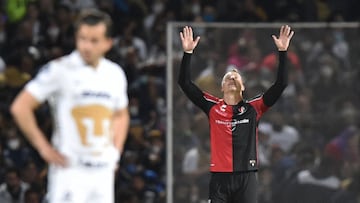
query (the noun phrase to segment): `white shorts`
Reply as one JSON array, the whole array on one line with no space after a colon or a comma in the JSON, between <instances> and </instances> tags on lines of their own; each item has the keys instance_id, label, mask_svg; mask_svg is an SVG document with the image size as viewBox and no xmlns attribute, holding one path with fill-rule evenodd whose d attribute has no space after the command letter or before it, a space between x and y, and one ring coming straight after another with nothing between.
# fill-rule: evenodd
<instances>
[{"instance_id":1,"label":"white shorts","mask_svg":"<svg viewBox=\"0 0 360 203\"><path fill-rule=\"evenodd\" d=\"M48 190L47 199L49 203L114 203L114 167L100 166L91 166L86 164L84 165L79 165L66 168L61 168L53 166L49 167L48 184Z\"/></svg>"}]
</instances>

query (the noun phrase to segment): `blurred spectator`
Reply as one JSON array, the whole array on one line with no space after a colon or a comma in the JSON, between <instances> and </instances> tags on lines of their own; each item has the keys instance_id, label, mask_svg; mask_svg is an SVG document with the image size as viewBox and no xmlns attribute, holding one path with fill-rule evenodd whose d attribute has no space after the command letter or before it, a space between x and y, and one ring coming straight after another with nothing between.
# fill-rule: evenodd
<instances>
[{"instance_id":1,"label":"blurred spectator","mask_svg":"<svg viewBox=\"0 0 360 203\"><path fill-rule=\"evenodd\" d=\"M4 72L6 65L3 59L0 57L0 74L2 74ZM4 78L1 79L4 80Z\"/></svg>"},{"instance_id":2,"label":"blurred spectator","mask_svg":"<svg viewBox=\"0 0 360 203\"><path fill-rule=\"evenodd\" d=\"M195 80L196 84L201 88L216 96L218 96L222 95L222 94L221 90L217 87L221 86L221 82L222 78L217 76L222 75L224 75L228 67L228 65L225 60L220 58L219 54L217 54L214 52L210 52L207 57L207 67L201 72L200 73Z\"/></svg>"},{"instance_id":3,"label":"blurred spectator","mask_svg":"<svg viewBox=\"0 0 360 203\"><path fill-rule=\"evenodd\" d=\"M275 52L272 52L265 56L262 62L261 67L262 68L268 69L274 72L277 66L277 57ZM299 71L302 69L300 60L299 56L294 52L295 51L289 50L287 54L288 59L290 63L291 65L292 63L292 68L294 68Z\"/></svg>"},{"instance_id":4,"label":"blurred spectator","mask_svg":"<svg viewBox=\"0 0 360 203\"><path fill-rule=\"evenodd\" d=\"M146 168L152 170L158 175L165 172L165 167L164 169L165 163L165 146L164 139L163 135L161 131L156 129L154 129L149 131L149 145L145 151L144 152L145 159L142 162Z\"/></svg>"},{"instance_id":5,"label":"blurred spectator","mask_svg":"<svg viewBox=\"0 0 360 203\"><path fill-rule=\"evenodd\" d=\"M278 147L287 154L292 148L299 140L300 139L298 130L293 126L290 125L286 123L284 116L278 112L273 112L271 116L271 124L266 124L264 123L258 128L269 136L268 141L269 145L274 147Z\"/></svg>"},{"instance_id":6,"label":"blurred spectator","mask_svg":"<svg viewBox=\"0 0 360 203\"><path fill-rule=\"evenodd\" d=\"M42 202L42 198L40 192L37 190L33 188L28 188L30 189L27 189L24 195L24 203L40 203Z\"/></svg>"},{"instance_id":7,"label":"blurred spectator","mask_svg":"<svg viewBox=\"0 0 360 203\"><path fill-rule=\"evenodd\" d=\"M40 15L40 19L45 19L49 17L54 15L55 9L55 0L39 0L37 1L38 3Z\"/></svg>"},{"instance_id":8,"label":"blurred spectator","mask_svg":"<svg viewBox=\"0 0 360 203\"><path fill-rule=\"evenodd\" d=\"M343 130L340 134L335 137L326 145L325 150L328 155L335 159L339 161L343 161L348 160L352 162L356 160L359 156L358 151L359 151L358 146L357 147L358 142L356 142L357 138L359 135L358 130L353 126L349 126L349 127ZM352 141L354 140L351 138L355 138L356 140Z\"/></svg>"},{"instance_id":9,"label":"blurred spectator","mask_svg":"<svg viewBox=\"0 0 360 203\"><path fill-rule=\"evenodd\" d=\"M247 37L241 36L230 46L229 51L229 55L228 62L226 62L230 65L233 65L238 69L242 71L248 62L248 54L247 56L249 43L249 40L245 38Z\"/></svg>"},{"instance_id":10,"label":"blurred spectator","mask_svg":"<svg viewBox=\"0 0 360 203\"><path fill-rule=\"evenodd\" d=\"M21 172L21 176L23 181L31 186L31 187L40 188L44 187L44 177L42 177L37 165L36 164L33 160L29 160L24 166L24 170L22 171Z\"/></svg>"},{"instance_id":11,"label":"blurred spectator","mask_svg":"<svg viewBox=\"0 0 360 203\"><path fill-rule=\"evenodd\" d=\"M189 191L190 200L189 203L193 203L203 201L207 199L207 191L201 190L202 186L208 184L208 175L210 157L209 154L209 150L206 150L206 145L209 144L205 139L199 139L193 138L192 143L186 152L185 151L184 158L182 164L182 176L185 181L186 179L190 186ZM191 136L196 136L195 134Z\"/></svg>"},{"instance_id":12,"label":"blurred spectator","mask_svg":"<svg viewBox=\"0 0 360 203\"><path fill-rule=\"evenodd\" d=\"M150 117L150 116L152 109L156 108L156 106L158 99L163 98L165 94L165 90L164 79L160 77L155 76L148 74L147 75L143 74L143 75L137 78L130 86L130 92L133 92L134 96L135 94L138 99L139 103L139 113L140 117L143 122L147 122Z\"/></svg>"},{"instance_id":13,"label":"blurred spectator","mask_svg":"<svg viewBox=\"0 0 360 203\"><path fill-rule=\"evenodd\" d=\"M81 10L91 8L95 8L96 6L95 1L93 0L61 0L61 4L68 6L73 12L77 12Z\"/></svg>"},{"instance_id":14,"label":"blurred spectator","mask_svg":"<svg viewBox=\"0 0 360 203\"><path fill-rule=\"evenodd\" d=\"M315 147L310 143L305 142L301 142L294 147L291 154L286 156L281 157L277 162L273 162L272 167L272 176L270 188L271 188L270 194L271 198L271 202L281 202L282 197L284 192L283 190L289 186L293 181L296 177L300 171L309 170L313 170L314 166L318 160L317 152Z\"/></svg>"},{"instance_id":15,"label":"blurred spectator","mask_svg":"<svg viewBox=\"0 0 360 203\"><path fill-rule=\"evenodd\" d=\"M115 47L122 58L125 58L126 54L128 53L129 49L134 49L136 54L137 55L140 62L144 61L147 57L147 51L148 53L147 47L145 41L141 38L135 35L135 30L137 25L135 21L131 21L125 28L122 35L117 39L117 42L115 42Z\"/></svg>"},{"instance_id":16,"label":"blurred spectator","mask_svg":"<svg viewBox=\"0 0 360 203\"><path fill-rule=\"evenodd\" d=\"M156 36L152 36L153 32L152 34L151 31L154 25L156 20L161 13L166 9L166 5L164 0L155 0L151 6L151 12L149 12L147 16L144 19L144 28L149 38L150 39ZM156 44L157 43L153 44L156 45Z\"/></svg>"},{"instance_id":17,"label":"blurred spectator","mask_svg":"<svg viewBox=\"0 0 360 203\"><path fill-rule=\"evenodd\" d=\"M24 201L24 195L26 191L29 187L28 184L24 183L21 179L20 175L17 169L13 168L9 168L6 172L5 177L5 182L0 185L0 202L5 203L23 203Z\"/></svg>"},{"instance_id":18,"label":"blurred spectator","mask_svg":"<svg viewBox=\"0 0 360 203\"><path fill-rule=\"evenodd\" d=\"M360 193L359 195L360 187L360 173L358 170L357 172L352 175L352 176L342 181L342 189L336 193L333 197L334 202L349 203L355 203L359 202L360 198Z\"/></svg>"},{"instance_id":19,"label":"blurred spectator","mask_svg":"<svg viewBox=\"0 0 360 203\"><path fill-rule=\"evenodd\" d=\"M296 96L295 101L293 104L293 108L295 109L292 116L291 115L291 120L293 120L295 127L302 130L302 136L304 140L313 140L314 142L314 130L317 125L319 125L320 121L315 119L314 110L314 106L312 105L313 99L312 91L309 89L304 88L303 90L298 92ZM317 138L315 139L319 139L321 138Z\"/></svg>"},{"instance_id":20,"label":"blurred spectator","mask_svg":"<svg viewBox=\"0 0 360 203\"><path fill-rule=\"evenodd\" d=\"M135 192L136 196L140 199L140 202L149 203L155 203L155 198L156 194L147 186L145 180L143 176L139 174L140 175L137 175L133 176L132 180L131 189Z\"/></svg>"},{"instance_id":21,"label":"blurred spectator","mask_svg":"<svg viewBox=\"0 0 360 203\"><path fill-rule=\"evenodd\" d=\"M343 167L341 171L341 178L351 178L352 175L356 173L360 170L360 144L359 146L360 135L359 130L353 126L349 126L344 129L338 135L333 138L327 143L325 147L325 151L327 155L339 161L343 162Z\"/></svg>"},{"instance_id":22,"label":"blurred spectator","mask_svg":"<svg viewBox=\"0 0 360 203\"><path fill-rule=\"evenodd\" d=\"M140 201L138 197L135 192L128 190L124 190L126 191L119 191L119 193L117 194L117 198L119 201L120 199L122 203L140 203Z\"/></svg>"},{"instance_id":23,"label":"blurred spectator","mask_svg":"<svg viewBox=\"0 0 360 203\"><path fill-rule=\"evenodd\" d=\"M6 25L7 16L0 10L0 57L3 53L4 55L5 50L7 38ZM3 65L1 66L0 64L0 72L2 72L4 67ZM4 63L3 61L2 63Z\"/></svg>"},{"instance_id":24,"label":"blurred spectator","mask_svg":"<svg viewBox=\"0 0 360 203\"><path fill-rule=\"evenodd\" d=\"M258 185L258 195L259 193L258 201L262 203L268 203L272 202L272 192L273 190L271 184L273 180L273 176L270 168L266 167L267 166L262 166L260 169L258 179L259 184Z\"/></svg>"},{"instance_id":25,"label":"blurred spectator","mask_svg":"<svg viewBox=\"0 0 360 203\"><path fill-rule=\"evenodd\" d=\"M26 14L27 10L27 0L22 0L16 1L6 0L6 9L8 18L10 23L16 23L20 21Z\"/></svg>"},{"instance_id":26,"label":"blurred spectator","mask_svg":"<svg viewBox=\"0 0 360 203\"><path fill-rule=\"evenodd\" d=\"M330 157L322 156L318 167L313 170L306 170L300 171L297 175L292 181L283 191L283 200L279 202L285 203L297 201L298 202L314 203L321 202L333 202L332 200L335 193L340 190L340 180L338 175L341 163L340 163ZM339 203L343 201L337 202Z\"/></svg>"},{"instance_id":27,"label":"blurred spectator","mask_svg":"<svg viewBox=\"0 0 360 203\"><path fill-rule=\"evenodd\" d=\"M24 141L20 135L15 127L11 128L9 128L5 133L5 140L4 140L6 144L3 151L3 155L7 166L10 166L19 169L24 167L26 162L31 159L32 154L31 153L30 149L24 144Z\"/></svg>"},{"instance_id":28,"label":"blurred spectator","mask_svg":"<svg viewBox=\"0 0 360 203\"><path fill-rule=\"evenodd\" d=\"M6 88L8 88L12 90L13 91L15 91L24 85L27 81L31 79L31 75L27 73L21 71L16 67L12 66L8 66L5 70L3 74L3 83L2 85Z\"/></svg>"},{"instance_id":29,"label":"blurred spectator","mask_svg":"<svg viewBox=\"0 0 360 203\"><path fill-rule=\"evenodd\" d=\"M42 34L44 34L39 31L41 31L42 23L39 18L39 11L38 4L34 2L31 2L27 4L27 11L23 21L25 21L29 22L32 32L32 43L35 44L35 45L40 43L42 39Z\"/></svg>"},{"instance_id":30,"label":"blurred spectator","mask_svg":"<svg viewBox=\"0 0 360 203\"><path fill-rule=\"evenodd\" d=\"M65 4L61 4L56 7L57 11L54 17L55 17L54 21L50 21L49 28L48 26L47 34L49 38L48 42L50 42L49 46L61 47L63 54L70 53L72 49L73 51L74 45L74 38L73 34L74 32L74 28L73 21L75 20L70 7ZM56 58L54 57L48 57L51 58ZM49 55L51 56L50 52Z\"/></svg>"},{"instance_id":31,"label":"blurred spectator","mask_svg":"<svg viewBox=\"0 0 360 203\"><path fill-rule=\"evenodd\" d=\"M236 13L238 13L238 15L235 20L237 21L244 22L256 22L265 21L267 18L267 16L264 10L258 5L257 5L255 0L243 0L240 6L240 11Z\"/></svg>"},{"instance_id":32,"label":"blurred spectator","mask_svg":"<svg viewBox=\"0 0 360 203\"><path fill-rule=\"evenodd\" d=\"M3 146L1 141L0 144L0 183L3 183L5 178L6 171L6 167L7 167L4 159L3 152Z\"/></svg>"}]
</instances>

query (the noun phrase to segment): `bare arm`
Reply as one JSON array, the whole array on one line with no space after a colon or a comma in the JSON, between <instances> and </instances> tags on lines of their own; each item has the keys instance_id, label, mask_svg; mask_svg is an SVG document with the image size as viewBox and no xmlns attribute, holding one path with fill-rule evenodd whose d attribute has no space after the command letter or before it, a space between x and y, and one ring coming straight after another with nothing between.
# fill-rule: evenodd
<instances>
[{"instance_id":1,"label":"bare arm","mask_svg":"<svg viewBox=\"0 0 360 203\"><path fill-rule=\"evenodd\" d=\"M121 152L123 151L123 148L127 137L130 119L129 113L127 107L116 112L115 112L112 123L112 129L114 133L114 144L117 149Z\"/></svg>"},{"instance_id":2,"label":"bare arm","mask_svg":"<svg viewBox=\"0 0 360 203\"><path fill-rule=\"evenodd\" d=\"M64 166L66 165L66 160L64 156L63 156L54 149L53 149L51 145L46 138L46 137L40 129L37 123L34 111L40 104L27 90L23 90L15 99L11 106L10 110L17 124L26 137L34 147L39 153L45 161L59 165Z\"/></svg>"}]
</instances>

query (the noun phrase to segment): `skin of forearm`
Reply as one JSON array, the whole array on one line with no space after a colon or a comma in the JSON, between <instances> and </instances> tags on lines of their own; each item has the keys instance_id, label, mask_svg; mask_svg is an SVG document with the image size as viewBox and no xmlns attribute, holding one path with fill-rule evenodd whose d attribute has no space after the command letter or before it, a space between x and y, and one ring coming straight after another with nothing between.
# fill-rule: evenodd
<instances>
[{"instance_id":1,"label":"skin of forearm","mask_svg":"<svg viewBox=\"0 0 360 203\"><path fill-rule=\"evenodd\" d=\"M16 103L11 107L11 112L14 118L20 129L34 147L36 149L39 151L46 145L49 145L48 141L47 141L45 136L40 129L37 124L35 115L33 109L29 108L28 106L19 104L20 103Z\"/></svg>"},{"instance_id":2,"label":"skin of forearm","mask_svg":"<svg viewBox=\"0 0 360 203\"><path fill-rule=\"evenodd\" d=\"M127 137L130 119L129 114L127 110L122 110L122 111L115 114L113 120L112 127L112 131L114 134L114 145L121 153L123 149L123 147Z\"/></svg>"}]
</instances>

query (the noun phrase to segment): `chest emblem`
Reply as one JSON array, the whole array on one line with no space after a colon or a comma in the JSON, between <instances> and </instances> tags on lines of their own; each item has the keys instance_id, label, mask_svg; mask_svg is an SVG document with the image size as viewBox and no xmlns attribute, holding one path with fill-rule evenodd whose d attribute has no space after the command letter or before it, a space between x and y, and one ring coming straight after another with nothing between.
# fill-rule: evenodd
<instances>
[{"instance_id":1,"label":"chest emblem","mask_svg":"<svg viewBox=\"0 0 360 203\"><path fill-rule=\"evenodd\" d=\"M245 113L246 112L246 108L243 106L242 106L238 108L238 112L237 115L241 115Z\"/></svg>"},{"instance_id":2,"label":"chest emblem","mask_svg":"<svg viewBox=\"0 0 360 203\"><path fill-rule=\"evenodd\" d=\"M226 105L224 104L220 106L220 110L223 112L227 111L226 110Z\"/></svg>"}]
</instances>

